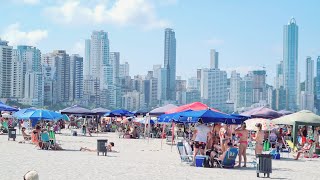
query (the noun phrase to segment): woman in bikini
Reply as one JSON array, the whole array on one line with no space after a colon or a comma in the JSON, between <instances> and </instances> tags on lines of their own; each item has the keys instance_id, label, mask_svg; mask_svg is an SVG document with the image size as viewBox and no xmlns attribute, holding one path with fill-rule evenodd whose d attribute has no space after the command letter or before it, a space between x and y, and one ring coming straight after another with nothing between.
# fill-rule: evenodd
<instances>
[{"instance_id":1,"label":"woman in bikini","mask_svg":"<svg viewBox=\"0 0 320 180\"><path fill-rule=\"evenodd\" d=\"M256 125L256 126L258 129L254 138L254 139L256 142L255 155L260 154L262 154L263 148L264 132L262 130L262 125L263 124L259 123L257 124Z\"/></svg>"},{"instance_id":2,"label":"woman in bikini","mask_svg":"<svg viewBox=\"0 0 320 180\"><path fill-rule=\"evenodd\" d=\"M250 131L246 130L246 125L247 124L243 123L240 128L235 130L235 132L239 137L239 163L238 167L241 167L242 155L244 160L244 166L242 167L246 167L247 158L246 155L246 151L248 143L248 140L249 132Z\"/></svg>"}]
</instances>

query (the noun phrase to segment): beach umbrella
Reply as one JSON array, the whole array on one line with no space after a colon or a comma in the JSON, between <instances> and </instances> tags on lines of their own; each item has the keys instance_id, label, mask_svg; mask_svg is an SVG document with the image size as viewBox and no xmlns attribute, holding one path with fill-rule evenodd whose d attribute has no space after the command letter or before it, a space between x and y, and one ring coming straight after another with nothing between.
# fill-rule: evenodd
<instances>
[{"instance_id":1,"label":"beach umbrella","mask_svg":"<svg viewBox=\"0 0 320 180\"><path fill-rule=\"evenodd\" d=\"M82 115L95 115L95 113L90 110L77 105L75 105L64 109L59 112L62 114L67 114Z\"/></svg>"},{"instance_id":2,"label":"beach umbrella","mask_svg":"<svg viewBox=\"0 0 320 180\"><path fill-rule=\"evenodd\" d=\"M171 110L166 111L166 114L177 113L177 112L181 112L189 110L195 110L193 111L202 110L206 110L210 108L207 105L200 102L194 102L189 104L183 105L175 108L169 109ZM218 111L214 109L212 109L215 111Z\"/></svg>"},{"instance_id":3,"label":"beach umbrella","mask_svg":"<svg viewBox=\"0 0 320 180\"><path fill-rule=\"evenodd\" d=\"M26 109L21 109L13 114L13 117L16 118L17 118L25 113L37 110L34 108L24 108Z\"/></svg>"},{"instance_id":4,"label":"beach umbrella","mask_svg":"<svg viewBox=\"0 0 320 180\"><path fill-rule=\"evenodd\" d=\"M65 114L64 114L59 118L65 121L70 121L70 118Z\"/></svg>"},{"instance_id":5,"label":"beach umbrella","mask_svg":"<svg viewBox=\"0 0 320 180\"><path fill-rule=\"evenodd\" d=\"M171 109L173 109L177 107L176 105L171 104L167 104L167 105L160 107L154 109L149 112L149 115L154 116L158 116L164 114Z\"/></svg>"},{"instance_id":6,"label":"beach umbrella","mask_svg":"<svg viewBox=\"0 0 320 180\"><path fill-rule=\"evenodd\" d=\"M13 116L8 113L3 113L1 116L4 118L13 118L11 117Z\"/></svg>"},{"instance_id":7,"label":"beach umbrella","mask_svg":"<svg viewBox=\"0 0 320 180\"><path fill-rule=\"evenodd\" d=\"M160 123L169 123L173 122L180 123L192 123L197 121L197 118L195 118L181 117L180 115L185 112L189 112L193 110L186 110L188 111L178 112L179 113L164 114L158 117L157 120Z\"/></svg>"},{"instance_id":8,"label":"beach umbrella","mask_svg":"<svg viewBox=\"0 0 320 180\"><path fill-rule=\"evenodd\" d=\"M277 118L282 116L282 114L278 113L278 112L266 107L258 107L242 113L239 115L248 116L249 116L253 118L259 118L272 119Z\"/></svg>"},{"instance_id":9,"label":"beach umbrella","mask_svg":"<svg viewBox=\"0 0 320 180\"><path fill-rule=\"evenodd\" d=\"M119 110L114 110L103 115L109 117L124 116L128 116L126 117L132 116L135 114L127 110L121 109L117 109Z\"/></svg>"},{"instance_id":10,"label":"beach umbrella","mask_svg":"<svg viewBox=\"0 0 320 180\"><path fill-rule=\"evenodd\" d=\"M59 119L62 115L60 113L52 112L54 111L44 110L37 110L33 111L27 112L18 117L18 119L22 119L25 120L29 119L38 121L41 120L54 120Z\"/></svg>"},{"instance_id":11,"label":"beach umbrella","mask_svg":"<svg viewBox=\"0 0 320 180\"><path fill-rule=\"evenodd\" d=\"M252 131L256 131L257 129L256 124L260 123L262 126L262 130L266 131L270 131L279 127L269 119L259 118L252 118L254 119L249 119L245 121L246 127L246 129Z\"/></svg>"},{"instance_id":12,"label":"beach umbrella","mask_svg":"<svg viewBox=\"0 0 320 180\"><path fill-rule=\"evenodd\" d=\"M192 120L195 124L200 118L202 119L204 123L217 123L217 122L229 124L240 124L244 121L242 119L219 112L213 111L209 109L208 110L192 111L188 112L184 112L179 115L182 117L192 118Z\"/></svg>"},{"instance_id":13,"label":"beach umbrella","mask_svg":"<svg viewBox=\"0 0 320 180\"><path fill-rule=\"evenodd\" d=\"M111 112L111 110L100 107L98 108L96 108L91 110L92 112L97 114L102 115L106 113Z\"/></svg>"},{"instance_id":14,"label":"beach umbrella","mask_svg":"<svg viewBox=\"0 0 320 180\"><path fill-rule=\"evenodd\" d=\"M7 105L1 102L0 103L0 112L3 111L15 111L13 112L20 111L18 109Z\"/></svg>"},{"instance_id":15,"label":"beach umbrella","mask_svg":"<svg viewBox=\"0 0 320 180\"><path fill-rule=\"evenodd\" d=\"M132 121L135 122L139 123L144 124L148 123L146 119L144 118L136 118ZM155 121L151 119L150 120L150 124L155 124Z\"/></svg>"},{"instance_id":16,"label":"beach umbrella","mask_svg":"<svg viewBox=\"0 0 320 180\"><path fill-rule=\"evenodd\" d=\"M294 114L292 113L294 112L285 110L281 110L277 112L281 114L283 115L285 115Z\"/></svg>"}]
</instances>

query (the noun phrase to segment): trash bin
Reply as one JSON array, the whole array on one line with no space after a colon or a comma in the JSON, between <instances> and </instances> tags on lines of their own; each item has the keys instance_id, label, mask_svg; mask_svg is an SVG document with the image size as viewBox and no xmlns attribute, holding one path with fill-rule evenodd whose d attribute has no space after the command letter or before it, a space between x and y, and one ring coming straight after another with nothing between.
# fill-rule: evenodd
<instances>
[{"instance_id":1,"label":"trash bin","mask_svg":"<svg viewBox=\"0 0 320 180\"><path fill-rule=\"evenodd\" d=\"M100 153L101 151L102 153L102 155L107 156L107 144L108 140L106 139L98 139L97 142L97 154L99 157Z\"/></svg>"},{"instance_id":2,"label":"trash bin","mask_svg":"<svg viewBox=\"0 0 320 180\"><path fill-rule=\"evenodd\" d=\"M11 137L15 142L16 136L16 129L12 128L9 128L8 131L8 141Z\"/></svg>"},{"instance_id":3,"label":"trash bin","mask_svg":"<svg viewBox=\"0 0 320 180\"><path fill-rule=\"evenodd\" d=\"M257 177L259 177L259 173L263 173L265 178L266 173L267 174L267 178L271 177L270 176L270 173L272 173L272 155L268 154L259 154L255 156L257 157L257 165L256 169Z\"/></svg>"}]
</instances>

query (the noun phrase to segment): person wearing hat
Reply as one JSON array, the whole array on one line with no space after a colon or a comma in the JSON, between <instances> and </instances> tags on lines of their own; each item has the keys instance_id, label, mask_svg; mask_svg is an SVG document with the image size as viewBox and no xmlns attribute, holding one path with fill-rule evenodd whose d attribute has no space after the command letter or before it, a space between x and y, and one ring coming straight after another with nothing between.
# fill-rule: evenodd
<instances>
[{"instance_id":1,"label":"person wearing hat","mask_svg":"<svg viewBox=\"0 0 320 180\"><path fill-rule=\"evenodd\" d=\"M23 180L39 180L39 176L37 171L33 170L31 171L29 171L23 176Z\"/></svg>"}]
</instances>

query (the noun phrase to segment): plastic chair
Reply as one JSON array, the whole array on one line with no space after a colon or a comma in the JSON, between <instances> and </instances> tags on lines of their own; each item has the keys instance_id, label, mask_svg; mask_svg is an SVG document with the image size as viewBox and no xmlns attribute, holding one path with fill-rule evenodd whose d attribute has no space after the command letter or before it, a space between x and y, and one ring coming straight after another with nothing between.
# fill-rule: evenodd
<instances>
[{"instance_id":1,"label":"plastic chair","mask_svg":"<svg viewBox=\"0 0 320 180\"><path fill-rule=\"evenodd\" d=\"M238 149L236 148L230 148L226 153L226 154L223 160L221 161L217 158L214 159L217 164L217 167L224 168L232 168L234 167L236 158L238 154Z\"/></svg>"},{"instance_id":2,"label":"plastic chair","mask_svg":"<svg viewBox=\"0 0 320 180\"><path fill-rule=\"evenodd\" d=\"M41 142L42 140L42 145L41 149L49 149L50 145L50 138L48 133L46 132L44 132L40 134Z\"/></svg>"}]
</instances>

